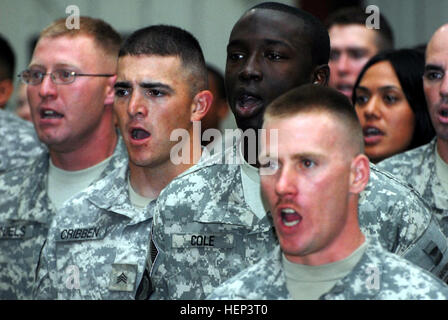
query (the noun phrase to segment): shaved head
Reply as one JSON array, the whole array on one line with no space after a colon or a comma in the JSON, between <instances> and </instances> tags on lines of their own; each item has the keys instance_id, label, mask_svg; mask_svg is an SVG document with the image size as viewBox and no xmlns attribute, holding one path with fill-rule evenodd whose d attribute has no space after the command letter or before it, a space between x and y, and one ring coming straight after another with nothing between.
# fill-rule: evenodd
<instances>
[{"instance_id":1,"label":"shaved head","mask_svg":"<svg viewBox=\"0 0 448 320\"><path fill-rule=\"evenodd\" d=\"M269 120L288 118L301 114L317 113L329 115L337 122L343 125L346 130L347 145L352 150L354 156L364 152L364 143L362 129L355 111L348 98L334 89L327 87L310 84L306 84L291 90L276 99L268 106L264 115L264 123L271 121Z\"/></svg>"}]
</instances>

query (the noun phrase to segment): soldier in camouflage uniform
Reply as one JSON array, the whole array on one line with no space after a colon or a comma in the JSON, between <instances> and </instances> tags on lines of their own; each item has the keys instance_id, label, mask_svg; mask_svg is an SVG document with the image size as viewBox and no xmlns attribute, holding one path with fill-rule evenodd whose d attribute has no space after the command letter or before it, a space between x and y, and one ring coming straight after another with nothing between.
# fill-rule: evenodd
<instances>
[{"instance_id":1,"label":"soldier in camouflage uniform","mask_svg":"<svg viewBox=\"0 0 448 320\"><path fill-rule=\"evenodd\" d=\"M416 300L433 299L448 300L448 289L446 285L432 275L406 260L388 252L375 241L371 240L368 244L367 249L359 262L349 274L339 281L327 292L323 293L318 299L323 300ZM285 273L282 266L282 257L280 245L269 256L264 258L256 264L246 269L216 288L207 299L216 300L277 300L294 299L287 288ZM372 281L379 281L378 286Z\"/></svg>"},{"instance_id":2,"label":"soldier in camouflage uniform","mask_svg":"<svg viewBox=\"0 0 448 320\"><path fill-rule=\"evenodd\" d=\"M4 174L0 181L0 280L0 299L31 299L33 285L36 275L36 269L41 251L46 238L52 220L56 215L57 210L48 197L46 186L48 175L48 154L44 154L29 165L13 169ZM124 166L126 159L126 150L123 142L120 138L111 159L99 178L101 179L117 168Z\"/></svg>"},{"instance_id":3,"label":"soldier in camouflage uniform","mask_svg":"<svg viewBox=\"0 0 448 320\"><path fill-rule=\"evenodd\" d=\"M11 113L0 109L0 135L1 139L0 146L0 175L10 169L19 167L31 162L41 155L47 152L45 145L40 142L33 126L30 122L23 120Z\"/></svg>"},{"instance_id":4,"label":"soldier in camouflage uniform","mask_svg":"<svg viewBox=\"0 0 448 320\"><path fill-rule=\"evenodd\" d=\"M7 111L4 111L7 103L13 92L14 87L13 82L15 62L14 52L8 42L0 36L0 138L0 174L11 168L17 167L28 163L44 152L45 146L39 141L32 125L28 122L24 121L15 115Z\"/></svg>"},{"instance_id":5,"label":"soldier in camouflage uniform","mask_svg":"<svg viewBox=\"0 0 448 320\"><path fill-rule=\"evenodd\" d=\"M260 197L258 168L252 166L253 175L246 173L251 155L244 152L251 149L247 144L242 146L238 140L226 153L241 155L240 168L234 168L218 157L192 172L176 179L161 194L154 214L153 239L158 252L151 274L155 292L152 299L203 299L218 285L243 268L254 263L274 247L272 231L265 216L267 210ZM297 9L280 4L261 4L245 13L233 28L229 41L226 71L226 85L229 103L240 129L261 129L263 111L267 104L281 94L298 85L311 82L325 86L328 80L329 39L326 30L314 17ZM447 241L439 226L418 194L390 175L371 166L371 179L365 191L361 194L359 203L360 223L363 231L376 237L390 251L401 255L443 278L446 272L444 268L447 262ZM220 240L220 247L206 245L205 239L224 237L236 239L245 246L240 246ZM304 22L310 35L303 34ZM256 249L259 255L248 254ZM289 59L283 59L282 51ZM313 66L304 65L305 60Z\"/></svg>"},{"instance_id":6,"label":"soldier in camouflage uniform","mask_svg":"<svg viewBox=\"0 0 448 320\"><path fill-rule=\"evenodd\" d=\"M377 164L381 169L389 171L415 188L429 204L430 208L436 215L444 232L448 237L448 185L446 177L448 158L448 137L446 109L448 98L448 92L445 85L446 80L444 67L448 61L448 48L446 44L448 39L448 25L444 25L436 31L428 45L426 53L426 65L423 79L424 89L431 121L436 132L436 137L429 143L420 147L391 157Z\"/></svg>"},{"instance_id":7,"label":"soldier in camouflage uniform","mask_svg":"<svg viewBox=\"0 0 448 320\"><path fill-rule=\"evenodd\" d=\"M203 299L218 285L244 268L257 262L261 257L274 249L276 242L272 225L264 209L258 209L247 201L248 194L242 181L241 166L236 164L240 161L239 142L225 150L224 157L219 153L209 158L203 157L200 163L175 179L161 192L154 211L153 232L153 241L158 252L150 275L155 291L150 299ZM257 190L249 191L258 194ZM235 164L228 164L229 160Z\"/></svg>"},{"instance_id":8,"label":"soldier in camouflage uniform","mask_svg":"<svg viewBox=\"0 0 448 320\"><path fill-rule=\"evenodd\" d=\"M261 176L262 191L269 204L280 246L257 264L242 272L219 287L210 295L209 299L448 299L448 286L428 272L397 256L386 251L376 240L364 236L358 224L358 195L367 185L369 177L369 160L364 154L362 130L354 110L347 98L335 90L320 86L306 85L290 91L272 102L266 110L264 127L267 131L278 130L278 152L273 156L269 151L274 140L263 138L260 162L267 163L275 170L275 174Z\"/></svg>"},{"instance_id":9,"label":"soldier in camouflage uniform","mask_svg":"<svg viewBox=\"0 0 448 320\"><path fill-rule=\"evenodd\" d=\"M102 178L115 169L126 164L127 153L123 142L115 128L112 108L116 66L116 58L121 40L119 35L107 24L100 20L80 17L80 29L67 30L64 19L59 19L43 30L35 48L29 68L21 73L21 78L27 84L27 95L29 100L34 126L40 139L49 149L29 164L8 171L0 178L0 299L31 299L39 258L49 227L59 205L98 179ZM55 170L73 178L74 187L64 181L58 185L53 178ZM65 190L70 190L70 193L59 195ZM59 186L51 189L51 185Z\"/></svg>"},{"instance_id":10,"label":"soldier in camouflage uniform","mask_svg":"<svg viewBox=\"0 0 448 320\"><path fill-rule=\"evenodd\" d=\"M37 299L145 299L151 294L149 279L150 266L146 264L150 246L150 233L155 200L162 189L174 178L186 170L200 159L188 159L176 165L171 159L170 152L176 142L169 140L173 130L185 130L191 137L193 133L193 121L199 121L208 112L213 96L207 89L206 66L199 43L191 34L179 28L170 26L152 26L137 31L130 36L122 46L119 53L117 81L115 85L115 102L114 107L121 132L127 147L129 158L128 166L116 170L65 204L53 221L42 255L38 276L36 295ZM189 141L190 154L202 154L198 135Z\"/></svg>"},{"instance_id":11,"label":"soldier in camouflage uniform","mask_svg":"<svg viewBox=\"0 0 448 320\"><path fill-rule=\"evenodd\" d=\"M150 227L152 219L152 212L136 206L129 200L128 180L129 171L126 166L122 166L88 188L77 196L66 203L53 220L43 251L39 267L35 299L132 299L137 296L137 289L141 283L140 291L143 297L148 291L147 277L144 279L145 264L149 242Z\"/></svg>"}]
</instances>

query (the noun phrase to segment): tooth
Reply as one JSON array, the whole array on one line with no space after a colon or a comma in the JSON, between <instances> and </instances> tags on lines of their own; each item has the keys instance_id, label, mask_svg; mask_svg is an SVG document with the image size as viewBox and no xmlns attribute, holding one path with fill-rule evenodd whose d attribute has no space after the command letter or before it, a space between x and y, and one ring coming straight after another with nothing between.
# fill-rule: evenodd
<instances>
[{"instance_id":1,"label":"tooth","mask_svg":"<svg viewBox=\"0 0 448 320\"><path fill-rule=\"evenodd\" d=\"M285 213L295 213L295 210L294 210L290 208L289 208L282 209L282 212Z\"/></svg>"},{"instance_id":2,"label":"tooth","mask_svg":"<svg viewBox=\"0 0 448 320\"><path fill-rule=\"evenodd\" d=\"M284 220L283 221L283 222L286 226L290 227L296 225L301 221L299 220L297 220L289 222Z\"/></svg>"}]
</instances>

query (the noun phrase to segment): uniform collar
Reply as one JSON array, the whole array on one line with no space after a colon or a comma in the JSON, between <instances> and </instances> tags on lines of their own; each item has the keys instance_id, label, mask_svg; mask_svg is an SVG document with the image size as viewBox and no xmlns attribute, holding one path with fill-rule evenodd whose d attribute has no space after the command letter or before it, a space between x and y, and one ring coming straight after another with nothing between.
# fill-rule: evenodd
<instances>
[{"instance_id":1,"label":"uniform collar","mask_svg":"<svg viewBox=\"0 0 448 320\"><path fill-rule=\"evenodd\" d=\"M49 224L56 211L49 198L46 190L49 164L49 153L45 152L28 165L24 167L16 168L14 172L20 171L21 176L25 177L20 191L17 195L18 207L17 206L18 219L33 221L35 221L46 224Z\"/></svg>"},{"instance_id":2,"label":"uniform collar","mask_svg":"<svg viewBox=\"0 0 448 320\"><path fill-rule=\"evenodd\" d=\"M333 288L327 293L321 296L320 299L348 299L350 300L360 298L364 300L374 300L381 290L381 280L380 278L382 270L382 251L384 251L378 242L372 239L368 239L366 235L367 248L360 260L349 274L345 277L337 282ZM379 281L376 284L375 281Z\"/></svg>"},{"instance_id":3,"label":"uniform collar","mask_svg":"<svg viewBox=\"0 0 448 320\"><path fill-rule=\"evenodd\" d=\"M432 194L434 203L433 202L433 206L437 209L442 210L448 210L448 194L443 187L441 182L436 172L436 157L437 147L436 138L432 140L427 149L427 156L424 158L428 159L428 165L429 171L427 174L425 171L424 176L428 176L427 186L424 193Z\"/></svg>"},{"instance_id":4,"label":"uniform collar","mask_svg":"<svg viewBox=\"0 0 448 320\"><path fill-rule=\"evenodd\" d=\"M238 225L251 229L251 234L268 230L272 227L267 214L261 220L254 214L248 205L244 197L244 193L241 174L240 165L234 165L220 164L210 168L210 174L214 170L227 171L221 174L227 176L231 184L226 189L222 189L213 197L213 201L206 203L202 211L196 211L194 215L194 220L203 223L218 223ZM214 214L205 214L202 212L212 212Z\"/></svg>"},{"instance_id":5,"label":"uniform collar","mask_svg":"<svg viewBox=\"0 0 448 320\"><path fill-rule=\"evenodd\" d=\"M129 169L128 165L122 165L105 177L97 182L89 188L90 194L88 198L89 201L99 208L107 211L113 213L125 216L132 220L130 224L134 224L151 219L153 210L146 209L144 210L136 209L131 203L127 186L127 177L129 173ZM153 200L148 207L151 207L155 200Z\"/></svg>"}]
</instances>

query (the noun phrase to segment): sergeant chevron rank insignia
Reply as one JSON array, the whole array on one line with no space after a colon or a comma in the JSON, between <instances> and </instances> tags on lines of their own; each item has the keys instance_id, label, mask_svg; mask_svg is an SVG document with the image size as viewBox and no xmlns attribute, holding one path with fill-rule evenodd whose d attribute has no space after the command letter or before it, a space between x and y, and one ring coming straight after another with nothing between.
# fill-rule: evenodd
<instances>
[{"instance_id":1,"label":"sergeant chevron rank insignia","mask_svg":"<svg viewBox=\"0 0 448 320\"><path fill-rule=\"evenodd\" d=\"M109 285L108 289L112 291L125 291L130 292L134 291L135 284L137 275L137 265L133 264L112 264L112 269L110 273L110 278Z\"/></svg>"}]
</instances>

